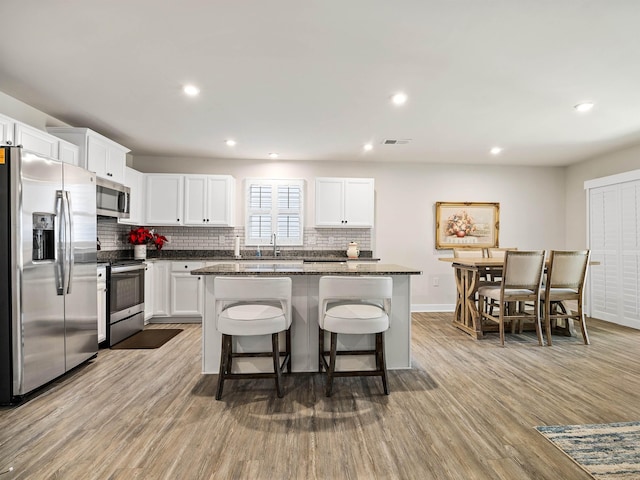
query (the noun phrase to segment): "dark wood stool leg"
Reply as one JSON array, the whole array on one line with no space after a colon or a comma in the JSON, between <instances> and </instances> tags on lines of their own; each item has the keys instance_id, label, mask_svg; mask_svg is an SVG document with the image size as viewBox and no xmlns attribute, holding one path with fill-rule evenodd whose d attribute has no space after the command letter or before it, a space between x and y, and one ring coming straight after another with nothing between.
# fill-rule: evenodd
<instances>
[{"instance_id":1,"label":"dark wood stool leg","mask_svg":"<svg viewBox=\"0 0 640 480\"><path fill-rule=\"evenodd\" d=\"M384 332L376 333L376 348L377 352L376 357L380 359L381 374L383 386L383 388L385 395L389 395L388 383L386 363L385 352Z\"/></svg>"},{"instance_id":2,"label":"dark wood stool leg","mask_svg":"<svg viewBox=\"0 0 640 480\"><path fill-rule=\"evenodd\" d=\"M291 327L288 327L290 328L286 330L285 336L286 346L286 353L288 356L287 367L287 372L290 373L292 372L292 359L291 338Z\"/></svg>"},{"instance_id":3,"label":"dark wood stool leg","mask_svg":"<svg viewBox=\"0 0 640 480\"><path fill-rule=\"evenodd\" d=\"M324 331L323 329L319 327L319 356L318 360L319 360L318 372L322 373L323 369L323 363L322 358L323 360L324 344Z\"/></svg>"},{"instance_id":4,"label":"dark wood stool leg","mask_svg":"<svg viewBox=\"0 0 640 480\"><path fill-rule=\"evenodd\" d=\"M221 354L219 374L217 390L216 395L216 400L220 400L222 396L223 387L225 376L228 370L227 369L228 360L230 356L230 352L228 352L230 336L222 334L221 349Z\"/></svg>"},{"instance_id":5,"label":"dark wood stool leg","mask_svg":"<svg viewBox=\"0 0 640 480\"><path fill-rule=\"evenodd\" d=\"M332 395L333 377L335 370L336 359L337 343L337 333L331 332L331 341L330 356L329 369L327 373L326 396L329 397Z\"/></svg>"},{"instance_id":6,"label":"dark wood stool leg","mask_svg":"<svg viewBox=\"0 0 640 480\"><path fill-rule=\"evenodd\" d=\"M278 398L283 398L283 394L281 382L281 371L279 361L279 348L278 333L274 333L272 336L273 363L274 366L275 380Z\"/></svg>"}]
</instances>

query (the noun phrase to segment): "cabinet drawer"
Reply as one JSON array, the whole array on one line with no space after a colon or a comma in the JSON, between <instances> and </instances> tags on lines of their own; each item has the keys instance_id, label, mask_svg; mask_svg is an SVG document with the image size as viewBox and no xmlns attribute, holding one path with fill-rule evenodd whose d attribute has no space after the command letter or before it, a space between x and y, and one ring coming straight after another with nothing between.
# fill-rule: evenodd
<instances>
[{"instance_id":1,"label":"cabinet drawer","mask_svg":"<svg viewBox=\"0 0 640 480\"><path fill-rule=\"evenodd\" d=\"M198 261L185 261L183 262L173 261L171 267L171 272L183 272L187 273L192 270L204 267L204 262Z\"/></svg>"}]
</instances>

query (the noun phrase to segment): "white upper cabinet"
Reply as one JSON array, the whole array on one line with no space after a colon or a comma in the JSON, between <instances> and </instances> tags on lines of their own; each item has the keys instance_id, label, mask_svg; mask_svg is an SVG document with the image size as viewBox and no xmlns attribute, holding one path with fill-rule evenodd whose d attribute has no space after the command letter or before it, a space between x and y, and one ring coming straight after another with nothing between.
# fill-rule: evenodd
<instances>
[{"instance_id":1,"label":"white upper cabinet","mask_svg":"<svg viewBox=\"0 0 640 480\"><path fill-rule=\"evenodd\" d=\"M316 213L315 223L316 227L372 228L374 223L374 178L328 178L316 178L315 215Z\"/></svg>"},{"instance_id":2,"label":"white upper cabinet","mask_svg":"<svg viewBox=\"0 0 640 480\"><path fill-rule=\"evenodd\" d=\"M58 151L59 139L41 130L19 122L15 122L14 145L22 145L25 149L51 158L58 159Z\"/></svg>"},{"instance_id":3,"label":"white upper cabinet","mask_svg":"<svg viewBox=\"0 0 640 480\"><path fill-rule=\"evenodd\" d=\"M64 140L60 139L59 142L59 149L58 153L60 161L66 163L78 166L80 165L80 150L78 146Z\"/></svg>"},{"instance_id":4,"label":"white upper cabinet","mask_svg":"<svg viewBox=\"0 0 640 480\"><path fill-rule=\"evenodd\" d=\"M184 225L193 226L235 226L235 179L228 175L184 175Z\"/></svg>"},{"instance_id":5,"label":"white upper cabinet","mask_svg":"<svg viewBox=\"0 0 640 480\"><path fill-rule=\"evenodd\" d=\"M184 225L183 208L183 190L184 180L183 175L169 174L146 174L146 188L145 223L152 226L159 225Z\"/></svg>"},{"instance_id":6,"label":"white upper cabinet","mask_svg":"<svg viewBox=\"0 0 640 480\"><path fill-rule=\"evenodd\" d=\"M128 167L125 167L125 178L124 185L130 188L130 214L129 218L118 218L118 223L132 225L143 225L145 218L145 209L144 211L146 184L144 174L138 171Z\"/></svg>"},{"instance_id":7,"label":"white upper cabinet","mask_svg":"<svg viewBox=\"0 0 640 480\"><path fill-rule=\"evenodd\" d=\"M0 143L4 145L5 144L13 145L14 127L15 121L11 118L0 114Z\"/></svg>"},{"instance_id":8,"label":"white upper cabinet","mask_svg":"<svg viewBox=\"0 0 640 480\"><path fill-rule=\"evenodd\" d=\"M126 155L130 150L123 146L87 128L59 127L49 127L47 130L51 133L78 146L80 150L80 165L88 170L95 172L97 176L119 183L124 184L125 178Z\"/></svg>"},{"instance_id":9,"label":"white upper cabinet","mask_svg":"<svg viewBox=\"0 0 640 480\"><path fill-rule=\"evenodd\" d=\"M30 151L74 165L79 165L79 147L42 130L23 123L9 117L0 114L0 144L19 145Z\"/></svg>"}]
</instances>

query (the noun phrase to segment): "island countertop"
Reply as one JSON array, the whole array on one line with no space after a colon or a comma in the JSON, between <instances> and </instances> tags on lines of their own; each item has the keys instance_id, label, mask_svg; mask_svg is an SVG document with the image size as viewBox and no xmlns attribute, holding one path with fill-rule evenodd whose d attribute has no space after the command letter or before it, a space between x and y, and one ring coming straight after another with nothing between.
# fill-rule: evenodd
<instances>
[{"instance_id":1,"label":"island countertop","mask_svg":"<svg viewBox=\"0 0 640 480\"><path fill-rule=\"evenodd\" d=\"M269 275L280 276L337 274L344 275L418 275L423 274L420 270L399 265L391 264L338 262L293 264L273 264L240 262L209 266L190 271L192 275Z\"/></svg>"}]
</instances>

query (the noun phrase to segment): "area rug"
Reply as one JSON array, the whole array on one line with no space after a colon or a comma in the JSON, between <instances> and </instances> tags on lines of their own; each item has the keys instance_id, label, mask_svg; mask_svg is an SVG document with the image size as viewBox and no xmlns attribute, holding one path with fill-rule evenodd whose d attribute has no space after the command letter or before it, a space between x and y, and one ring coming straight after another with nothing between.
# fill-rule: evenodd
<instances>
[{"instance_id":1,"label":"area rug","mask_svg":"<svg viewBox=\"0 0 640 480\"><path fill-rule=\"evenodd\" d=\"M600 480L640 480L640 422L625 422L623 423L576 425L538 426L536 429L577 464L594 478Z\"/></svg>"},{"instance_id":2,"label":"area rug","mask_svg":"<svg viewBox=\"0 0 640 480\"><path fill-rule=\"evenodd\" d=\"M112 346L111 349L154 349L161 346L178 334L184 330L181 329L148 329L139 332Z\"/></svg>"}]
</instances>

